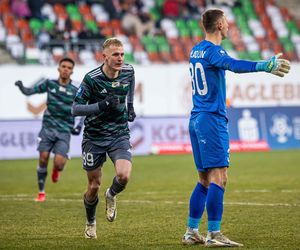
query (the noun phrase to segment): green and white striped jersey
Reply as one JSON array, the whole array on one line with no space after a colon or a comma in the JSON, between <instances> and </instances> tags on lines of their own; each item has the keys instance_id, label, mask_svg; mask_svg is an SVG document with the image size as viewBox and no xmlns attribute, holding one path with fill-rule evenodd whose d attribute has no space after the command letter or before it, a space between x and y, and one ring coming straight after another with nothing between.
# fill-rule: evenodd
<instances>
[{"instance_id":1,"label":"green and white striped jersey","mask_svg":"<svg viewBox=\"0 0 300 250\"><path fill-rule=\"evenodd\" d=\"M109 95L117 95L121 103L114 109L106 110L99 113L86 116L84 124L85 124L84 135L84 140L89 140L98 145L103 146L109 145L116 138L124 136L129 138L128 117L126 105L126 102L133 102L133 96L135 83L134 70L132 66L128 64L124 64L117 78L113 79L109 79L104 73L102 69L102 65L86 74L75 97L74 104L93 104L104 100Z\"/></svg>"},{"instance_id":2,"label":"green and white striped jersey","mask_svg":"<svg viewBox=\"0 0 300 250\"><path fill-rule=\"evenodd\" d=\"M47 93L47 108L44 113L42 125L44 129L49 130L55 130L59 132L63 132L70 133L70 132L74 125L74 118L71 113L71 109L73 102L75 96L78 89L75 85L72 84L72 80L68 85L62 85L56 80L52 80L46 79L41 82L33 87L35 93Z\"/></svg>"}]
</instances>

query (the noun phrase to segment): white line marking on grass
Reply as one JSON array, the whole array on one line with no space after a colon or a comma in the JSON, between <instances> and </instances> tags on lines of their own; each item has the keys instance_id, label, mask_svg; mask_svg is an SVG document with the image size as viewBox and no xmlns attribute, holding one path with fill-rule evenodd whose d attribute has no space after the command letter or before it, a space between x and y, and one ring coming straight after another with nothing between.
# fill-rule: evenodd
<instances>
[{"instance_id":1,"label":"white line marking on grass","mask_svg":"<svg viewBox=\"0 0 300 250\"><path fill-rule=\"evenodd\" d=\"M276 207L300 207L300 204L296 203L270 203L248 202L230 202L226 201L228 202L224 202L224 205L235 206L255 206ZM152 200L118 200L119 203L138 204L159 204L184 205L188 205L188 203L187 202L177 201L171 201L167 200L163 201ZM19 194L15 195L0 195L0 201L34 201L34 197L24 194ZM82 202L82 199L62 198L47 198L45 202Z\"/></svg>"},{"instance_id":2,"label":"white line marking on grass","mask_svg":"<svg viewBox=\"0 0 300 250\"><path fill-rule=\"evenodd\" d=\"M286 189L280 190L260 189L246 189L244 190L233 190L227 191L228 193L232 192L235 193L280 193L278 192L285 193L300 193L300 190L298 189ZM156 195L160 194L167 195L177 194L181 194L183 193L178 191L164 192L158 192L154 191L152 192L136 192L136 194L149 195ZM32 197L32 195L28 194L0 194L0 199L7 197L6 198L12 197L10 198L27 197ZM67 196L70 197L83 197L83 193L68 193Z\"/></svg>"},{"instance_id":3,"label":"white line marking on grass","mask_svg":"<svg viewBox=\"0 0 300 250\"><path fill-rule=\"evenodd\" d=\"M299 193L300 191L300 190L295 190L297 189L291 190L280 190L276 191L278 190L261 189L246 189L244 190L233 190L233 192L238 193L275 193L279 192L284 193Z\"/></svg>"},{"instance_id":4,"label":"white line marking on grass","mask_svg":"<svg viewBox=\"0 0 300 250\"><path fill-rule=\"evenodd\" d=\"M300 190L281 190L281 192L286 193L299 193L300 191Z\"/></svg>"},{"instance_id":5,"label":"white line marking on grass","mask_svg":"<svg viewBox=\"0 0 300 250\"><path fill-rule=\"evenodd\" d=\"M300 204L294 203L295 204L283 203L264 203L248 202L224 202L225 205L233 205L250 206L267 206L276 207L280 206L291 207L300 207Z\"/></svg>"},{"instance_id":6,"label":"white line marking on grass","mask_svg":"<svg viewBox=\"0 0 300 250\"><path fill-rule=\"evenodd\" d=\"M245 189L247 190L235 190L232 192L239 193L267 193L272 192L271 190L263 189L259 190L253 189L254 190L250 189Z\"/></svg>"}]
</instances>

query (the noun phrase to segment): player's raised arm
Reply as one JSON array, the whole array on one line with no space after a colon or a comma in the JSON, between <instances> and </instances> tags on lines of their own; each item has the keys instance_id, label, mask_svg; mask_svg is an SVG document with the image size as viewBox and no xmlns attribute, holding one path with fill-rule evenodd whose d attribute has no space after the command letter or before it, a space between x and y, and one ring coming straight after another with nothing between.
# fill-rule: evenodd
<instances>
[{"instance_id":1,"label":"player's raised arm","mask_svg":"<svg viewBox=\"0 0 300 250\"><path fill-rule=\"evenodd\" d=\"M26 87L24 86L22 81L20 80L19 80L15 82L15 86L19 87L20 91L25 95L27 96L38 93L43 93L47 91L47 79L41 78L38 82L37 81L33 87Z\"/></svg>"},{"instance_id":2,"label":"player's raised arm","mask_svg":"<svg viewBox=\"0 0 300 250\"><path fill-rule=\"evenodd\" d=\"M24 87L23 82L19 80L15 82L15 86L19 87L20 91L25 95L27 96L37 93L34 88L30 88Z\"/></svg>"}]
</instances>

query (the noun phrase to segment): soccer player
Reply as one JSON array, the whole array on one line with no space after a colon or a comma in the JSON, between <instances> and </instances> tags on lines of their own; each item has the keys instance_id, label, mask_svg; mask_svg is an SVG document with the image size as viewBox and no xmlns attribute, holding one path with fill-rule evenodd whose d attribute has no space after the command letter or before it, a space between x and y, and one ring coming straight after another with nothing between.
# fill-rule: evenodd
<instances>
[{"instance_id":1,"label":"soccer player","mask_svg":"<svg viewBox=\"0 0 300 250\"><path fill-rule=\"evenodd\" d=\"M97 238L96 229L96 209L98 202L98 193L101 183L102 167L106 160L106 153L114 164L116 175L113 179L110 188L107 189L104 195L106 202L106 217L108 221L113 222L116 218L117 214L116 201L116 195L125 189L131 174L132 164L131 145L129 141L130 137L128 123L133 121L136 117L133 106L133 100L135 83L134 70L132 66L124 63L124 50L122 42L115 38L109 38L103 44L103 56L104 60L103 64L86 74L76 95L72 111L74 116L79 115L86 116L82 145L82 149L83 167L86 171L88 181L87 190L84 195L83 199L86 212L86 225L84 234L86 238Z\"/></svg>"},{"instance_id":2,"label":"soccer player","mask_svg":"<svg viewBox=\"0 0 300 250\"><path fill-rule=\"evenodd\" d=\"M55 184L59 180L60 174L63 170L68 158L69 145L70 141L70 134L79 135L83 124L83 118L74 128L74 118L71 113L71 109L75 95L78 89L72 82L70 78L75 64L73 60L69 58L63 58L59 63L58 67L59 77L57 80L44 79L32 88L24 87L22 81L15 82L15 85L19 87L20 91L26 96L38 93L47 93L47 108L45 111L43 116L42 127L39 133L38 140L39 162L37 169L37 173L39 193L35 201L42 202L46 200L45 187L45 183L47 175L47 169L50 153L53 152L54 154L52 174L52 180Z\"/></svg>"},{"instance_id":3,"label":"soccer player","mask_svg":"<svg viewBox=\"0 0 300 250\"><path fill-rule=\"evenodd\" d=\"M188 222L187 223L187 229L182 239L182 244L204 244L208 247L238 247L243 245L230 240L221 233L221 223L223 211L223 199L227 177L227 172L229 165L229 139L227 123L228 123L226 112L226 96L225 69L237 73L255 72L264 71L282 77L289 72L290 66L288 61L283 59L279 59L280 55L274 56L268 60L255 62L232 59L220 45L222 40L227 37L228 29L228 23L222 10L216 9L209 9L203 13L202 22L206 34L205 39L195 46L190 53L190 62L189 62L192 87L192 96L193 106L190 117L189 128L191 143L193 151L194 161L198 171L199 179L190 197ZM205 207L208 215L208 233L206 238L199 234L198 229Z\"/></svg>"}]
</instances>

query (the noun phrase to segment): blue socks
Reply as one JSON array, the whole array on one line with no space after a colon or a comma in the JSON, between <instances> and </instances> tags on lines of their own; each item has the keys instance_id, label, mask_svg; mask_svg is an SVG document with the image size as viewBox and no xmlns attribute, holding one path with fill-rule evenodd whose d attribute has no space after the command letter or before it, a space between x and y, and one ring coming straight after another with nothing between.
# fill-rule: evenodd
<instances>
[{"instance_id":1,"label":"blue socks","mask_svg":"<svg viewBox=\"0 0 300 250\"><path fill-rule=\"evenodd\" d=\"M208 189L198 182L190 198L189 216L188 219L188 227L194 229L198 229L199 224L205 208L206 197L207 195Z\"/></svg>"},{"instance_id":2,"label":"blue socks","mask_svg":"<svg viewBox=\"0 0 300 250\"><path fill-rule=\"evenodd\" d=\"M209 232L216 231L220 231L221 219L222 221L223 208L224 188L221 187L213 183L210 183L210 185L208 189L207 197L206 206L208 217L208 230Z\"/></svg>"},{"instance_id":3,"label":"blue socks","mask_svg":"<svg viewBox=\"0 0 300 250\"><path fill-rule=\"evenodd\" d=\"M188 227L192 229L198 229L206 204L206 208L208 216L208 232L216 231L220 231L221 222L222 218L223 210L224 188L221 187L213 183L210 183L209 188L204 187L201 183L197 183L197 184L190 198L190 207L188 221Z\"/></svg>"}]
</instances>

